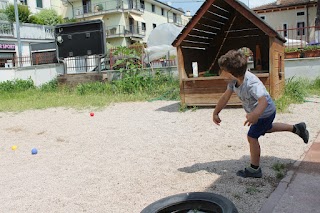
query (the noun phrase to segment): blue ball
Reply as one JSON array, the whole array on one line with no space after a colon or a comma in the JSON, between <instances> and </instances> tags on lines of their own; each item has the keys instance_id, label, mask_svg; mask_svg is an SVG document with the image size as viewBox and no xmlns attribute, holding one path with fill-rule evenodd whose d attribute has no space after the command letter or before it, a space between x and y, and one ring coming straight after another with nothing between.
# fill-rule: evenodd
<instances>
[{"instance_id":1,"label":"blue ball","mask_svg":"<svg viewBox=\"0 0 320 213\"><path fill-rule=\"evenodd\" d=\"M36 148L33 148L31 152L33 156L34 155L38 153L38 152Z\"/></svg>"}]
</instances>

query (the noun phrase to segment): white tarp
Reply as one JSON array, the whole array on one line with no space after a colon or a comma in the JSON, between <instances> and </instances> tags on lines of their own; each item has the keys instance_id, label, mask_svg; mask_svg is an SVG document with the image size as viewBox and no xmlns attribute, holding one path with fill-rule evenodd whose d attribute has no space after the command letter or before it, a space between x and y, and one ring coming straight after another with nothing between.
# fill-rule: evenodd
<instances>
[{"instance_id":1,"label":"white tarp","mask_svg":"<svg viewBox=\"0 0 320 213\"><path fill-rule=\"evenodd\" d=\"M155 60L159 59L164 56L165 56L169 53L171 55L176 55L176 48L171 45L172 43L179 34L182 31L183 27L179 27L173 24L169 23L159 24L155 29L154 28L151 32L148 39L147 44L148 47L145 50L145 54L146 52L147 56L144 61L146 62Z\"/></svg>"},{"instance_id":2,"label":"white tarp","mask_svg":"<svg viewBox=\"0 0 320 213\"><path fill-rule=\"evenodd\" d=\"M291 39L286 38L287 42L285 44L286 47L291 48L298 48L302 47L302 48L306 46L307 45L309 44L307 42L303 40Z\"/></svg>"}]
</instances>

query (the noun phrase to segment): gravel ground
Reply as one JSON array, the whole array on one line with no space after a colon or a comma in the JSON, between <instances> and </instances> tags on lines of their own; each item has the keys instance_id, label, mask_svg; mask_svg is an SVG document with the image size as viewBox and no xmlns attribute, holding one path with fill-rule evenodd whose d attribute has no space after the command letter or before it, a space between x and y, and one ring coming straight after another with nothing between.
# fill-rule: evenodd
<instances>
[{"instance_id":1,"label":"gravel ground","mask_svg":"<svg viewBox=\"0 0 320 213\"><path fill-rule=\"evenodd\" d=\"M220 115L222 122L220 127L212 123L212 108L200 108L181 113L178 102L165 101L114 104L96 112L92 118L89 114L90 110L81 110L54 108L43 110L33 110L16 113L0 113L0 172L1 176L0 187L0 212L91 212L138 213L149 204L164 197L184 192L214 192L222 195L234 202L240 213L257 212L277 185L276 173L271 167L276 163L281 163L289 166L301 158L310 145L305 145L299 137L291 133L275 133L266 135L260 139L262 152L261 165L265 176L261 179L243 179L235 175L236 171L249 164L249 152L246 134L248 127L244 127L245 111L240 108L224 109ZM307 123L312 143L319 131L320 109L319 103L307 102L299 105L291 105L289 113L278 114L276 118L277 122L296 123L302 121ZM31 148L38 148L38 155L31 155ZM320 102L320 97L308 99ZM18 146L15 152L10 148L14 145Z\"/></svg>"}]
</instances>

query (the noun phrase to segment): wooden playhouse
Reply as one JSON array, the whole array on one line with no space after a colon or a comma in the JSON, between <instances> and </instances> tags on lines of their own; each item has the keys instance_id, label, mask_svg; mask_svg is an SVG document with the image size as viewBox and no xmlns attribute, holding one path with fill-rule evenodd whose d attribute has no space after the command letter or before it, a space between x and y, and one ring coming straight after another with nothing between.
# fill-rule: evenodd
<instances>
[{"instance_id":1,"label":"wooden playhouse","mask_svg":"<svg viewBox=\"0 0 320 213\"><path fill-rule=\"evenodd\" d=\"M227 87L227 83L219 74L218 60L220 56L232 49L238 49L243 48L251 50L253 61L251 72L257 75L267 88L270 94L274 99L279 97L283 90L285 82L284 69L284 43L286 40L260 18L244 4L236 0L206 0L197 12L175 40L172 45L177 48L178 66L180 82L180 88L181 102L189 106L196 105L215 105ZM228 104L231 105L237 105L241 103L237 96L233 94ZM198 76L192 76L196 68L198 72Z\"/></svg>"}]
</instances>

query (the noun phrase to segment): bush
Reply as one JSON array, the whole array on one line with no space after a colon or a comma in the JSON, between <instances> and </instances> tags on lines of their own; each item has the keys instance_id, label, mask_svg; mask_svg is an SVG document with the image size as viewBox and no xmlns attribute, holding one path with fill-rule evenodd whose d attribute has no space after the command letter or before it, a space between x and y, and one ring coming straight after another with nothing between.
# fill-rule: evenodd
<instances>
[{"instance_id":1,"label":"bush","mask_svg":"<svg viewBox=\"0 0 320 213\"><path fill-rule=\"evenodd\" d=\"M29 23L29 17L31 13L28 7L29 6L19 4L18 6L18 10L19 18L20 22L25 23ZM15 22L15 14L14 5L10 4L6 7L6 8L4 12L7 16L9 21L11 22Z\"/></svg>"},{"instance_id":2,"label":"bush","mask_svg":"<svg viewBox=\"0 0 320 213\"><path fill-rule=\"evenodd\" d=\"M7 92L11 92L24 91L30 89L35 89L34 83L32 79L24 80L23 80L15 79L17 80L1 82L0 85L0 91Z\"/></svg>"},{"instance_id":3,"label":"bush","mask_svg":"<svg viewBox=\"0 0 320 213\"><path fill-rule=\"evenodd\" d=\"M48 25L55 26L55 25L63 23L63 20L61 16L58 16L57 12L55 10L51 9L42 9L41 11L31 16L30 16L29 20L31 23L43 25Z\"/></svg>"},{"instance_id":4,"label":"bush","mask_svg":"<svg viewBox=\"0 0 320 213\"><path fill-rule=\"evenodd\" d=\"M57 91L58 87L58 83L57 79L53 79L55 80L51 80L51 81L46 83L42 85L41 84L40 90L46 92L53 92Z\"/></svg>"}]
</instances>

